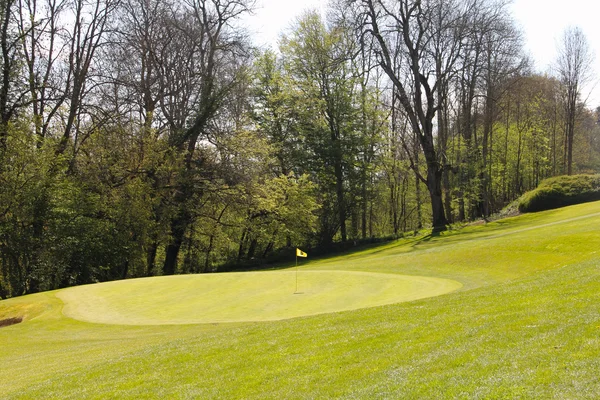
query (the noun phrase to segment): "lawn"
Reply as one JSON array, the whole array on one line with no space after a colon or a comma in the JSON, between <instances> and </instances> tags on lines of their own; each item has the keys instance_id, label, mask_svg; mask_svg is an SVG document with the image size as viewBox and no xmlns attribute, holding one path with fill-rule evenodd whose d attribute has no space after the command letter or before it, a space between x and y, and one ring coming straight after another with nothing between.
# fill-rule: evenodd
<instances>
[{"instance_id":1,"label":"lawn","mask_svg":"<svg viewBox=\"0 0 600 400\"><path fill-rule=\"evenodd\" d=\"M86 285L61 291L56 295L65 303L63 314L78 320L113 324L146 325L237 322L277 320L378 306L440 295L458 289L462 286L459 282L446 279L353 271L311 271L280 271L170 276L120 281L96 285Z\"/></svg>"},{"instance_id":2,"label":"lawn","mask_svg":"<svg viewBox=\"0 0 600 400\"><path fill-rule=\"evenodd\" d=\"M186 295L185 305L169 297L165 279L185 279L180 277L129 281L42 293L0 302L0 319L20 315L25 322L0 329L0 397L5 398L326 398L599 398L600 390L600 201L502 220L485 225L470 226L434 237L409 238L350 254L308 261L300 267L299 276L316 280L313 287L319 287L317 272L323 271L323 280L343 281L357 276L364 278L366 286L353 283L358 297L384 286L411 291L408 276L436 278L460 283L429 298L393 297L390 291L382 290L381 304L364 302L362 308L336 312L304 310L302 318L280 314L262 321L244 322L244 315L259 315L260 306L246 311L231 292L215 291L204 297ZM222 275L241 297L253 285L237 275ZM223 315L230 305L232 315L226 323L199 319L203 314ZM321 299L312 303L332 303L338 307L355 300ZM103 321L88 322L98 311L100 306L110 318ZM295 270L272 272L286 275L288 284ZM203 284L189 276L190 287ZM304 293L293 299L310 295L307 282ZM385 279L368 283L366 276ZM378 273L399 275L395 279Z\"/></svg>"}]
</instances>

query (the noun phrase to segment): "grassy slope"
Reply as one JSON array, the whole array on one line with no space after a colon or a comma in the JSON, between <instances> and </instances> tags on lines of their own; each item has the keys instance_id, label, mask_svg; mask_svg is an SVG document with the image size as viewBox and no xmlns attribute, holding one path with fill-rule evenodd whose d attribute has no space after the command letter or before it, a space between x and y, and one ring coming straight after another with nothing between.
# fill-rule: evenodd
<instances>
[{"instance_id":1,"label":"grassy slope","mask_svg":"<svg viewBox=\"0 0 600 400\"><path fill-rule=\"evenodd\" d=\"M84 323L61 316L61 303L52 292L0 302L0 319L28 307L26 323L0 329L0 398L84 397L179 398L301 398L333 397L356 398L390 397L417 398L463 397L470 398L597 398L600 394L600 257L600 201L501 221L485 226L473 226L435 238L395 243L344 256L308 263L307 269L341 269L435 276L457 280L466 285L458 292L414 302L274 322L164 326L127 326Z\"/></svg>"}]
</instances>

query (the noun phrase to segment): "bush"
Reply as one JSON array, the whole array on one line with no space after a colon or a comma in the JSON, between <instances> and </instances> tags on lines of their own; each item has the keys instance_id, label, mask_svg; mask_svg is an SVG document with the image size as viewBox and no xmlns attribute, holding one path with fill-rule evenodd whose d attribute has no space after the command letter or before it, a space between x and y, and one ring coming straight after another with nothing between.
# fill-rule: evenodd
<instances>
[{"instance_id":1,"label":"bush","mask_svg":"<svg viewBox=\"0 0 600 400\"><path fill-rule=\"evenodd\" d=\"M520 198L518 207L520 212L534 212L558 208L570 205L587 202L600 200L600 175L576 175L572 176L560 176L547 179L541 182L537 188L531 191L526 193Z\"/></svg>"}]
</instances>

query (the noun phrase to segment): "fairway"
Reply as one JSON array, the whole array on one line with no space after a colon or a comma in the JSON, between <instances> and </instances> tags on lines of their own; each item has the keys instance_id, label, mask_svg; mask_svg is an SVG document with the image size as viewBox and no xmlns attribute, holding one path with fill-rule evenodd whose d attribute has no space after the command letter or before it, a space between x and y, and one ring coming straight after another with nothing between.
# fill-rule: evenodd
<instances>
[{"instance_id":1,"label":"fairway","mask_svg":"<svg viewBox=\"0 0 600 400\"><path fill-rule=\"evenodd\" d=\"M600 393L600 201L451 230L436 236L410 237L356 252L320 259L308 258L298 270L298 294L295 286L296 268L257 272L155 277L89 285L0 300L0 319L22 317L24 322L0 328L0 397L8 399L85 398L220 399L391 398L440 399L450 398L597 399Z\"/></svg>"},{"instance_id":2,"label":"fairway","mask_svg":"<svg viewBox=\"0 0 600 400\"><path fill-rule=\"evenodd\" d=\"M206 323L280 320L289 318L370 307L402 302L440 295L459 289L462 285L456 281L437 278L374 273L341 271L303 271L298 274L298 289L296 293L296 271L271 271L236 273L174 276L138 279L82 286L60 291L57 295L65 304L63 311L64 315L83 321L111 324L147 325Z\"/></svg>"}]
</instances>

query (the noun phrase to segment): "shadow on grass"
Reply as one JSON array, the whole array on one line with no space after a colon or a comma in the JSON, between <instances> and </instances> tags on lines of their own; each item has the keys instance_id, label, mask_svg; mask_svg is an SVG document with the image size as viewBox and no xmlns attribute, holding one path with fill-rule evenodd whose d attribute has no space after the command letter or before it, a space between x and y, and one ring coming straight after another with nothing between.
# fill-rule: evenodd
<instances>
[{"instance_id":1,"label":"shadow on grass","mask_svg":"<svg viewBox=\"0 0 600 400\"><path fill-rule=\"evenodd\" d=\"M502 219L490 221L478 221L474 223L449 226L448 230L441 232L431 231L416 233L399 238L391 238L381 239L374 243L354 243L350 241L344 244L338 243L332 248L304 249L309 255L309 259L299 259L299 266L306 266L314 262L335 261L339 257L347 256L355 261L363 257L376 255L386 252L391 256L398 254L404 254L434 246L445 246L457 243L467 243L472 241L491 240L505 236L537 228L540 220L546 212L541 213L531 214L512 215ZM230 265L218 270L218 272L270 270L281 270L295 267L295 248L289 248L285 250L289 254L276 261L252 260L247 264ZM575 219L583 219L597 214L579 216ZM558 224L567 221L560 220L549 223L551 225Z\"/></svg>"},{"instance_id":2,"label":"shadow on grass","mask_svg":"<svg viewBox=\"0 0 600 400\"><path fill-rule=\"evenodd\" d=\"M305 266L312 263L333 260L339 257L348 256L359 258L379 254L395 248L410 248L410 251L417 250L417 246L428 242L440 236L438 232L433 233L430 233L412 238L407 237L395 239L390 239L382 242L372 243L364 243L353 245L352 242L348 242L348 247L339 249L335 249L321 253L316 254L309 248L305 250L309 255L310 259L299 258L298 266ZM293 268L296 266L294 257L292 255L289 259L271 263L265 262L253 265L235 265L221 269L215 272L245 272L265 270L280 270ZM295 254L295 248L289 248L290 254Z\"/></svg>"},{"instance_id":3,"label":"shadow on grass","mask_svg":"<svg viewBox=\"0 0 600 400\"><path fill-rule=\"evenodd\" d=\"M24 318L20 317L12 317L14 318L10 318L2 319L0 321L0 328L9 326L17 324L22 322Z\"/></svg>"}]
</instances>

